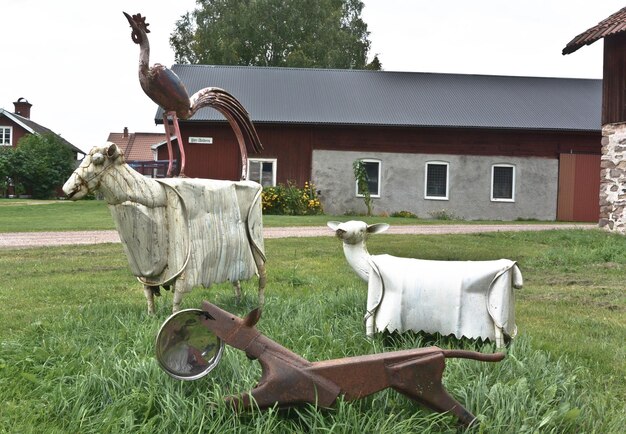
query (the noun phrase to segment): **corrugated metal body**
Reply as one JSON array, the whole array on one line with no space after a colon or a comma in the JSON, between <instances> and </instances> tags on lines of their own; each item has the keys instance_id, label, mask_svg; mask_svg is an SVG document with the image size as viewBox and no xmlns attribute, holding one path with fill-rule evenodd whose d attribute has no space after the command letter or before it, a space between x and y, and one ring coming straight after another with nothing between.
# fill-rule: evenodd
<instances>
[{"instance_id":1,"label":"corrugated metal body","mask_svg":"<svg viewBox=\"0 0 626 434\"><path fill-rule=\"evenodd\" d=\"M566 55L574 52L585 45L589 45L602 38L626 31L626 9L625 7L602 21L595 26L578 35L569 42L563 50L562 54Z\"/></svg>"},{"instance_id":2,"label":"corrugated metal body","mask_svg":"<svg viewBox=\"0 0 626 434\"><path fill-rule=\"evenodd\" d=\"M561 154L559 165L559 179L557 220L564 221L574 221L595 222L599 220L600 157L600 155L574 154Z\"/></svg>"},{"instance_id":3,"label":"corrugated metal body","mask_svg":"<svg viewBox=\"0 0 626 434\"><path fill-rule=\"evenodd\" d=\"M173 65L172 69L177 73L191 93L208 86L220 87L230 91L246 108L255 124L268 123L397 126L459 127L550 130L600 131L601 80L552 78L492 76L378 71L278 68L193 65ZM194 115L190 121L207 121L224 120L217 111L205 107ZM162 116L158 109L155 121L160 124Z\"/></svg>"}]
</instances>

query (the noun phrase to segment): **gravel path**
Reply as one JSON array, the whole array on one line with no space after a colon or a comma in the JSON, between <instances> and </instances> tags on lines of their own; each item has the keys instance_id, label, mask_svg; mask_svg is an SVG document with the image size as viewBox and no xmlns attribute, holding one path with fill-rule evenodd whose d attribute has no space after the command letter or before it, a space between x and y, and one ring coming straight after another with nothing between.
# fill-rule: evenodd
<instances>
[{"instance_id":1,"label":"gravel path","mask_svg":"<svg viewBox=\"0 0 626 434\"><path fill-rule=\"evenodd\" d=\"M18 248L80 244L119 243L120 241L117 231L113 230L106 230L102 231L49 232L0 233L0 248ZM491 225L472 224L454 225L419 225L393 226L385 233L398 234L461 234L487 232L512 231L536 231L556 229L584 229L597 228L597 224L589 223L577 223L573 224L519 224L509 225L505 224ZM309 227L280 227L264 228L264 238L303 237L330 236L334 234L325 226L311 226Z\"/></svg>"}]
</instances>

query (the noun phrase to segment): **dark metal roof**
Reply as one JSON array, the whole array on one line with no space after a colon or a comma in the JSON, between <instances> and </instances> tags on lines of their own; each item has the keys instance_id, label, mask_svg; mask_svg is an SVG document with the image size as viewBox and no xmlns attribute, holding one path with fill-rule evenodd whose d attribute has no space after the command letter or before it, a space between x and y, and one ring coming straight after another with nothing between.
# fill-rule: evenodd
<instances>
[{"instance_id":1,"label":"dark metal roof","mask_svg":"<svg viewBox=\"0 0 626 434\"><path fill-rule=\"evenodd\" d=\"M577 36L569 42L563 50L562 53L564 55L572 53L585 45L589 45L602 38L622 32L626 30L626 8L624 8L613 14L593 27Z\"/></svg>"},{"instance_id":2,"label":"dark metal roof","mask_svg":"<svg viewBox=\"0 0 626 434\"><path fill-rule=\"evenodd\" d=\"M599 131L601 127L601 80L398 72L351 70L309 69L194 65L175 65L171 68L182 80L191 94L202 88L211 86L224 88L241 101L255 123L357 125L419 127L462 127L557 130ZM190 121L215 121L224 119L217 111L205 107L197 113ZM159 108L154 121L162 124L162 112Z\"/></svg>"}]
</instances>

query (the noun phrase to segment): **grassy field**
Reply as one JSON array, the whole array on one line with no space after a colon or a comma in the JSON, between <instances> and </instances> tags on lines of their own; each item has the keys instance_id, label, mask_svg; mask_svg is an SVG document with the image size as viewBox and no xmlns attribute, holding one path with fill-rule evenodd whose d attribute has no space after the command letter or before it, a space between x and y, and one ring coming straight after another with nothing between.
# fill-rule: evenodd
<instances>
[{"instance_id":1,"label":"grassy field","mask_svg":"<svg viewBox=\"0 0 626 434\"><path fill-rule=\"evenodd\" d=\"M0 330L0 432L19 433L136 433L211 432L264 433L322 432L353 433L458 432L453 417L432 413L390 390L353 402L339 401L333 409L323 410L305 406L287 411L275 409L234 414L222 403L223 397L252 389L260 375L259 363L248 361L242 352L228 347L220 365L207 377L191 383L173 380L160 370L153 354L156 332L171 310L171 293L157 299L157 317L148 317L140 284L131 276L120 244L33 249L0 250L0 301L2 326ZM508 257L519 261L526 284L517 294L518 336L508 350L504 361L494 364L449 358L443 380L448 391L479 418L481 426L471 432L500 433L621 433L626 425L626 297L623 287L626 280L626 238L594 230L566 230L535 233L510 233L433 236L380 235L370 238L370 252L436 259L489 259ZM347 265L338 240L331 238L275 239L266 241L269 270L266 306L259 327L266 335L312 361L430 345L493 352L493 345L415 333L365 339L363 320L367 289ZM241 317L256 305L255 281L244 283L244 300L236 304L229 284L195 290L183 300L184 307L197 307L206 298Z\"/></svg>"},{"instance_id":2,"label":"grassy field","mask_svg":"<svg viewBox=\"0 0 626 434\"><path fill-rule=\"evenodd\" d=\"M48 201L42 201L18 199L0 199L0 232L70 231L77 230L107 230L116 228L109 212L106 202L93 200L85 200L74 202L68 200ZM455 224L460 222L453 220L445 220L386 217L341 216L335 217L326 215L304 216L288 216L266 215L264 219L264 225L268 227L309 226L324 226L330 219L348 220L352 218L364 220L370 223L384 222L394 225L404 225ZM468 221L464 224L493 223L503 223L510 224L521 223L525 224L540 223L535 221L505 222L475 221Z\"/></svg>"}]
</instances>

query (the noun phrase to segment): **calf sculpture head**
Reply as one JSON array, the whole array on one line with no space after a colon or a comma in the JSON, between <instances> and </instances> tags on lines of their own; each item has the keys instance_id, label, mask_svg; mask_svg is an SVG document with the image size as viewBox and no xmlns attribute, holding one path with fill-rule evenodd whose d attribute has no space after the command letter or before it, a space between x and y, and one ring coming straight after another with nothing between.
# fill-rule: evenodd
<instances>
[{"instance_id":1,"label":"calf sculpture head","mask_svg":"<svg viewBox=\"0 0 626 434\"><path fill-rule=\"evenodd\" d=\"M97 190L100 182L100 178L103 173L114 165L119 165L124 163L123 153L114 143L109 142L103 147L93 147L83 160L79 166L68 179L63 186L63 190L69 199L74 200L79 200L89 193Z\"/></svg>"},{"instance_id":2,"label":"calf sculpture head","mask_svg":"<svg viewBox=\"0 0 626 434\"><path fill-rule=\"evenodd\" d=\"M369 225L362 221L350 221L346 222L328 221L327 226L335 232L336 236L342 240L346 244L358 244L364 241L369 233L379 233L385 231L389 228L389 225L385 223L380 223Z\"/></svg>"}]
</instances>

